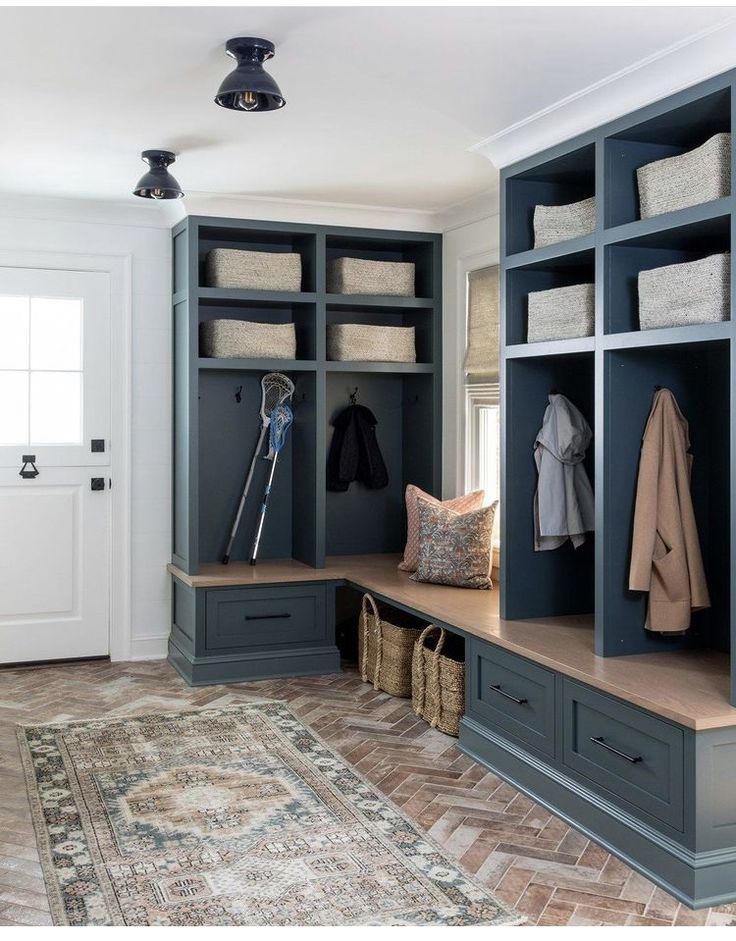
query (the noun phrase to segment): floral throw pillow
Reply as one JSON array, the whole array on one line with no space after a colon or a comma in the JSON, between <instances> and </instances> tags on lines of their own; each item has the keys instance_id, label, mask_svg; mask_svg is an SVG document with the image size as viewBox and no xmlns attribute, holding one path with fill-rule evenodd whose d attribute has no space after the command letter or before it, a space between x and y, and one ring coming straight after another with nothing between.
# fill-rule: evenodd
<instances>
[{"instance_id":1,"label":"floral throw pillow","mask_svg":"<svg viewBox=\"0 0 736 941\"><path fill-rule=\"evenodd\" d=\"M410 484L406 486L405 496L407 519L407 540L403 559L398 568L403 571L412 572L416 571L419 545L419 530L418 503L420 499L435 505L441 505L446 508L461 513L481 508L486 495L482 489L443 502L438 500L415 485Z\"/></svg>"},{"instance_id":2,"label":"floral throw pillow","mask_svg":"<svg viewBox=\"0 0 736 941\"><path fill-rule=\"evenodd\" d=\"M419 532L419 545L417 571L410 577L415 581L435 583L468 588L489 589L493 587L490 575L492 559L492 530L497 503L465 513L457 513L442 506L419 499L418 504Z\"/></svg>"}]
</instances>

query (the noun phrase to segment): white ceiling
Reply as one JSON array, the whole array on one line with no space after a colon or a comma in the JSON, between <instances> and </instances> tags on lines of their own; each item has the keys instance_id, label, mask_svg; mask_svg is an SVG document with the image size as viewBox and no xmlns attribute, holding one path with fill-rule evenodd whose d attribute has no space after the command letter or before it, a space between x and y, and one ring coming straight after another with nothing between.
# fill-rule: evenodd
<instances>
[{"instance_id":1,"label":"white ceiling","mask_svg":"<svg viewBox=\"0 0 736 941\"><path fill-rule=\"evenodd\" d=\"M456 7L0 8L0 191L41 195L125 199L142 171L139 151L160 146L180 153L174 172L187 193L252 196L438 210L490 189L496 177L492 165L469 147L554 103L733 15L734 7ZM277 44L276 56L268 66L288 101L283 111L243 115L221 109L211 99L233 61L223 56L225 40L236 35L264 36Z\"/></svg>"}]
</instances>

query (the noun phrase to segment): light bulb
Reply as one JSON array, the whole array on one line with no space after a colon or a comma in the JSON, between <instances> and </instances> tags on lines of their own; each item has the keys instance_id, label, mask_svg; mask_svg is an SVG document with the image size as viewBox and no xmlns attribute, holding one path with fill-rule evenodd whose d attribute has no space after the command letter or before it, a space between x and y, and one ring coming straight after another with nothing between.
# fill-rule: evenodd
<instances>
[{"instance_id":1,"label":"light bulb","mask_svg":"<svg viewBox=\"0 0 736 941\"><path fill-rule=\"evenodd\" d=\"M155 199L165 199L165 194L164 190L158 188L154 188L156 189L151 190L151 196Z\"/></svg>"},{"instance_id":2,"label":"light bulb","mask_svg":"<svg viewBox=\"0 0 736 941\"><path fill-rule=\"evenodd\" d=\"M243 92L238 96L237 105L240 110L251 111L258 109L258 98L257 94L249 90Z\"/></svg>"}]
</instances>

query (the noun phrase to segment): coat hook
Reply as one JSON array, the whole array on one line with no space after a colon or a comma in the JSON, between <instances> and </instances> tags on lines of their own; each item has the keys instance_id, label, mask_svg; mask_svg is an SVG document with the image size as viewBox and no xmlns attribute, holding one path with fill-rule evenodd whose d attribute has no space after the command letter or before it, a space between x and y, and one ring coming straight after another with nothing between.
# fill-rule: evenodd
<instances>
[{"instance_id":1,"label":"coat hook","mask_svg":"<svg viewBox=\"0 0 736 941\"><path fill-rule=\"evenodd\" d=\"M660 385L655 385L654 387L654 391L657 392L662 390L662 386Z\"/></svg>"},{"instance_id":2,"label":"coat hook","mask_svg":"<svg viewBox=\"0 0 736 941\"><path fill-rule=\"evenodd\" d=\"M235 400L237 403L241 403L242 399L242 394L243 386L241 385L236 389L235 394Z\"/></svg>"},{"instance_id":3,"label":"coat hook","mask_svg":"<svg viewBox=\"0 0 736 941\"><path fill-rule=\"evenodd\" d=\"M353 392L349 395L350 403L353 406L357 404L357 399L359 390L357 386L356 386Z\"/></svg>"},{"instance_id":4,"label":"coat hook","mask_svg":"<svg viewBox=\"0 0 736 941\"><path fill-rule=\"evenodd\" d=\"M555 388L553 388L549 390L549 395L558 395L559 393L559 391Z\"/></svg>"}]
</instances>

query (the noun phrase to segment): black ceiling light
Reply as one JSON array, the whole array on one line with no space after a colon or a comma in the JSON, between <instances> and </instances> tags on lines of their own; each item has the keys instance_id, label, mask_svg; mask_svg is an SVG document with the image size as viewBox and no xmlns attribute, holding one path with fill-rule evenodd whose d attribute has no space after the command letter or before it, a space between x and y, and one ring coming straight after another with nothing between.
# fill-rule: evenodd
<instances>
[{"instance_id":1,"label":"black ceiling light","mask_svg":"<svg viewBox=\"0 0 736 941\"><path fill-rule=\"evenodd\" d=\"M150 169L141 177L134 191L134 195L145 198L160 199L172 199L179 198L184 195L178 182L168 171L167 167L175 162L176 156L173 152L161 150L147 150L142 152L141 157L144 162L148 163Z\"/></svg>"},{"instance_id":2,"label":"black ceiling light","mask_svg":"<svg viewBox=\"0 0 736 941\"><path fill-rule=\"evenodd\" d=\"M222 83L214 100L218 105L229 109L250 112L259 112L276 110L284 106L285 100L276 82L263 68L263 63L274 56L275 47L272 42L259 38L242 37L229 40L226 45L226 53L238 62L237 68L227 76Z\"/></svg>"}]
</instances>

